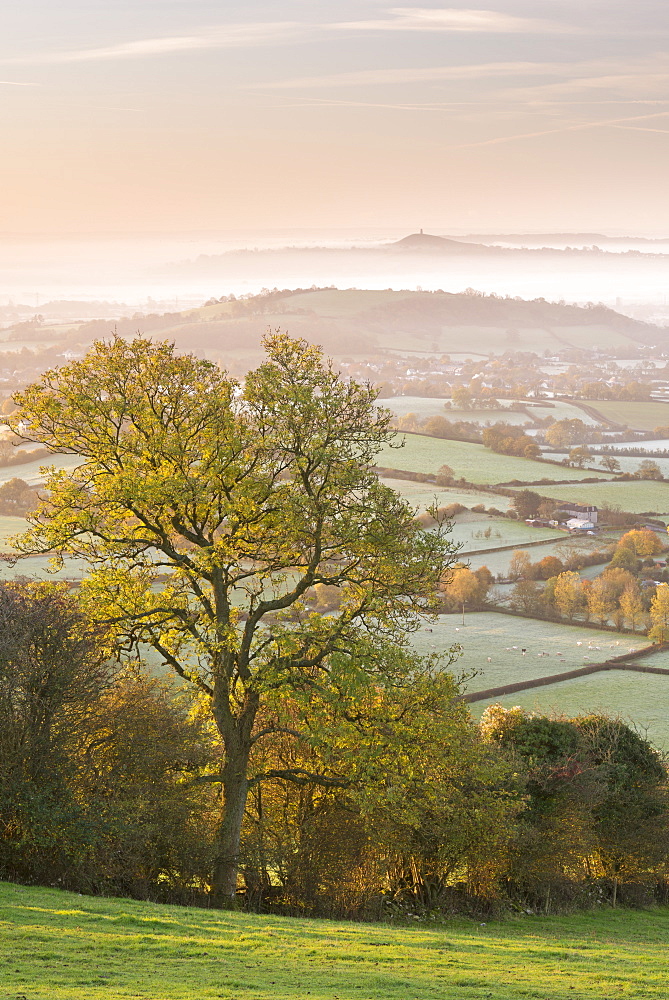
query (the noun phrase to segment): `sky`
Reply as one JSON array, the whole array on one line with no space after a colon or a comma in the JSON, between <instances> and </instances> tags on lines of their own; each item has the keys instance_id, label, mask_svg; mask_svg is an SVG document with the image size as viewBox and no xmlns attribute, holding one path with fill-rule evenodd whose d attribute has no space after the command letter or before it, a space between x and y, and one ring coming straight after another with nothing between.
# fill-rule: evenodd
<instances>
[{"instance_id":1,"label":"sky","mask_svg":"<svg viewBox=\"0 0 669 1000\"><path fill-rule=\"evenodd\" d=\"M479 0L481 7L420 2L421 6L392 6L370 0L232 0L58 0L5 1L0 36L0 235L331 229L466 232L583 231L669 235L669 8L663 0Z\"/></svg>"}]
</instances>

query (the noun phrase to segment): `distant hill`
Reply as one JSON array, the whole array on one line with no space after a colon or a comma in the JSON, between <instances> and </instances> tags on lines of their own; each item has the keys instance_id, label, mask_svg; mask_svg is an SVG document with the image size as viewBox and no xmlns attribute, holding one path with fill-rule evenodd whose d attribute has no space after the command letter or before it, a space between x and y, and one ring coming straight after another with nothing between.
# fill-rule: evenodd
<instances>
[{"instance_id":1,"label":"distant hill","mask_svg":"<svg viewBox=\"0 0 669 1000\"><path fill-rule=\"evenodd\" d=\"M668 330L629 318L604 306L581 307L537 299L530 301L471 292L460 293L322 288L274 291L244 298L211 302L202 308L177 313L120 319L115 323L119 335L131 336L138 331L163 339L173 339L180 348L207 353L210 357L236 356L241 367L258 352L265 330L279 328L318 344L334 356L380 357L389 351L500 354L511 349L554 353L568 349L605 347L618 349L625 356L638 343L655 344L666 340ZM80 325L76 339L84 343L109 334L108 323L96 321Z\"/></svg>"},{"instance_id":2,"label":"distant hill","mask_svg":"<svg viewBox=\"0 0 669 1000\"><path fill-rule=\"evenodd\" d=\"M458 241L451 239L421 232L411 234L399 240L386 245L387 250L422 251L445 253L455 253L464 254L479 251L483 253L490 253L493 248L470 242Z\"/></svg>"}]
</instances>

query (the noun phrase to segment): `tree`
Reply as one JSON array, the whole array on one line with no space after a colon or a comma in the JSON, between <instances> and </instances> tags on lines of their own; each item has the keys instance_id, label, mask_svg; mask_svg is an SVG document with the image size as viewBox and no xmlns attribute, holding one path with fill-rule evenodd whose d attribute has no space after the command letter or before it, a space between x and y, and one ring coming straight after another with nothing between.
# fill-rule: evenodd
<instances>
[{"instance_id":1,"label":"tree","mask_svg":"<svg viewBox=\"0 0 669 1000\"><path fill-rule=\"evenodd\" d=\"M546 443L556 450L562 450L580 441L588 440L589 434L587 425L578 418L567 418L562 420L557 421L548 428L545 433L545 437Z\"/></svg>"},{"instance_id":2,"label":"tree","mask_svg":"<svg viewBox=\"0 0 669 1000\"><path fill-rule=\"evenodd\" d=\"M620 610L624 620L632 631L636 631L639 626L644 624L647 618L640 589L637 582L633 580L625 588L619 599Z\"/></svg>"},{"instance_id":3,"label":"tree","mask_svg":"<svg viewBox=\"0 0 669 1000\"><path fill-rule=\"evenodd\" d=\"M649 459L645 459L640 463L638 468L634 474L636 478L647 480L662 480L664 477L657 463Z\"/></svg>"},{"instance_id":4,"label":"tree","mask_svg":"<svg viewBox=\"0 0 669 1000\"><path fill-rule=\"evenodd\" d=\"M539 507L543 501L540 495L533 491L524 489L518 492L513 499L511 506L516 512L519 518L523 520L535 517Z\"/></svg>"},{"instance_id":5,"label":"tree","mask_svg":"<svg viewBox=\"0 0 669 1000\"><path fill-rule=\"evenodd\" d=\"M439 486L447 486L452 484L455 474L453 469L449 465L445 464L438 469L435 481L435 484Z\"/></svg>"},{"instance_id":6,"label":"tree","mask_svg":"<svg viewBox=\"0 0 669 1000\"><path fill-rule=\"evenodd\" d=\"M526 551L521 549L514 552L510 561L508 575L510 580L515 581L527 578L530 571L531 563L530 557Z\"/></svg>"},{"instance_id":7,"label":"tree","mask_svg":"<svg viewBox=\"0 0 669 1000\"><path fill-rule=\"evenodd\" d=\"M465 606L469 604L475 606L481 603L485 598L488 588L483 580L468 568L464 566L460 566L453 571L451 579L444 588L445 598L462 607L462 620L464 625Z\"/></svg>"},{"instance_id":8,"label":"tree","mask_svg":"<svg viewBox=\"0 0 669 1000\"><path fill-rule=\"evenodd\" d=\"M471 409L473 401L473 396L469 389L463 386L457 386L452 391L452 406L456 409Z\"/></svg>"},{"instance_id":9,"label":"tree","mask_svg":"<svg viewBox=\"0 0 669 1000\"><path fill-rule=\"evenodd\" d=\"M520 611L528 615L535 615L541 610L542 600L542 589L539 583L532 580L520 578L513 588L511 592L510 602L513 609Z\"/></svg>"},{"instance_id":10,"label":"tree","mask_svg":"<svg viewBox=\"0 0 669 1000\"><path fill-rule=\"evenodd\" d=\"M662 643L669 641L669 586L665 584L661 584L656 589L650 605L650 616L652 624L648 636L653 642Z\"/></svg>"},{"instance_id":11,"label":"tree","mask_svg":"<svg viewBox=\"0 0 669 1000\"><path fill-rule=\"evenodd\" d=\"M577 467L582 468L592 457L592 453L588 447L584 445L580 445L572 448L569 453L569 463L577 466Z\"/></svg>"},{"instance_id":12,"label":"tree","mask_svg":"<svg viewBox=\"0 0 669 1000\"><path fill-rule=\"evenodd\" d=\"M614 614L616 607L616 602L604 579L601 576L592 581L587 581L584 590L587 603L588 616L603 625L607 624Z\"/></svg>"},{"instance_id":13,"label":"tree","mask_svg":"<svg viewBox=\"0 0 669 1000\"><path fill-rule=\"evenodd\" d=\"M401 654L409 631L436 606L436 588L453 558L442 528L423 532L408 504L380 482L370 469L380 448L390 439L388 413L376 410L374 388L342 379L316 348L278 333L266 338L267 361L247 376L243 389L211 362L177 354L173 345L144 340L97 342L84 359L46 374L19 397L24 433L56 453L77 453L83 461L75 470L53 471L47 481L48 498L29 519L32 527L18 543L22 552L46 552L83 558L92 569L80 592L91 615L115 628L120 641L151 646L182 679L194 686L207 704L223 746L221 767L206 777L223 787L223 803L212 882L213 903L233 906L237 885L240 832L249 788L268 778L304 782L303 771L266 772L255 764L254 749L280 724L282 694L301 699L305 713L315 693L353 713L356 693L366 687L410 683L415 664ZM338 614L311 612L304 598L317 583L341 589ZM259 710L270 705L278 722L258 729ZM324 783L346 782L346 775L311 775Z\"/></svg>"},{"instance_id":14,"label":"tree","mask_svg":"<svg viewBox=\"0 0 669 1000\"><path fill-rule=\"evenodd\" d=\"M608 471L612 473L620 471L620 463L617 459L610 455L604 455L600 461L600 465Z\"/></svg>"},{"instance_id":15,"label":"tree","mask_svg":"<svg viewBox=\"0 0 669 1000\"><path fill-rule=\"evenodd\" d=\"M583 598L581 581L578 573L567 571L557 576L553 592L553 596L556 609L561 616L572 620L582 605Z\"/></svg>"},{"instance_id":16,"label":"tree","mask_svg":"<svg viewBox=\"0 0 669 1000\"><path fill-rule=\"evenodd\" d=\"M663 547L662 543L658 535L651 529L644 528L640 529L633 529L625 533L619 540L617 547L631 550L636 556L641 558L654 555L662 551Z\"/></svg>"}]
</instances>

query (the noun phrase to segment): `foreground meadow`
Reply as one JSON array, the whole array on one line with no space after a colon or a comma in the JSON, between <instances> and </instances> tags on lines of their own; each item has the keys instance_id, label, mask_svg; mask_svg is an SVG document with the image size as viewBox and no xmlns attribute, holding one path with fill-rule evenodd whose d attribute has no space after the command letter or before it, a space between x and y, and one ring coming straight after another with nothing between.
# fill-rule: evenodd
<instances>
[{"instance_id":1,"label":"foreground meadow","mask_svg":"<svg viewBox=\"0 0 669 1000\"><path fill-rule=\"evenodd\" d=\"M0 885L0 996L5 1000L121 1000L132 997L142 1000L325 1000L514 1000L522 998L612 1000L616 998L658 998L666 996L666 951L669 944L669 909L641 911L608 910L562 917L529 916L497 922L452 921L412 926L371 925L214 912L116 899L85 897L52 889L25 888L4 883Z\"/></svg>"}]
</instances>

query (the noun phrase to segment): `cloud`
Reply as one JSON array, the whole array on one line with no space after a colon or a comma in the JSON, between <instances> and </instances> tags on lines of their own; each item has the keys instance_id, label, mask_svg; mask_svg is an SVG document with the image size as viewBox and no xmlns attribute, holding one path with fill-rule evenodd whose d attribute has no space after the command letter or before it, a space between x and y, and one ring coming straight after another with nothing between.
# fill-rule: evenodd
<instances>
[{"instance_id":1,"label":"cloud","mask_svg":"<svg viewBox=\"0 0 669 1000\"><path fill-rule=\"evenodd\" d=\"M482 64L469 64L453 66L365 70L314 77L301 77L263 85L263 89L270 87L274 89L292 89L306 87L355 86L412 83L452 80L468 80L488 77L560 75L570 68L570 64L530 62L497 62Z\"/></svg>"},{"instance_id":2,"label":"cloud","mask_svg":"<svg viewBox=\"0 0 669 1000\"><path fill-rule=\"evenodd\" d=\"M490 10L471 9L398 7L389 9L392 18L337 23L329 27L340 29L370 31L431 31L493 33L579 33L581 29L548 20L521 17Z\"/></svg>"},{"instance_id":3,"label":"cloud","mask_svg":"<svg viewBox=\"0 0 669 1000\"><path fill-rule=\"evenodd\" d=\"M3 64L48 65L80 63L157 56L190 51L265 46L301 38L308 30L302 23L286 22L247 23L221 25L202 29L187 35L150 38L97 48L38 53L32 55L0 60Z\"/></svg>"}]
</instances>

